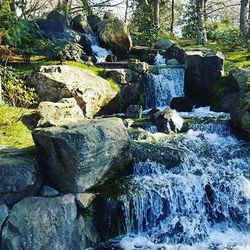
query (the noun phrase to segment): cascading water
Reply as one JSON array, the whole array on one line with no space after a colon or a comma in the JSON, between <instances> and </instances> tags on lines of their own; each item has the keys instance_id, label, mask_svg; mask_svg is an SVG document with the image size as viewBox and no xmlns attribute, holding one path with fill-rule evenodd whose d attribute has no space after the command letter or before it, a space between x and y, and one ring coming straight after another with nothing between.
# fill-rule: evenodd
<instances>
[{"instance_id":1,"label":"cascading water","mask_svg":"<svg viewBox=\"0 0 250 250\"><path fill-rule=\"evenodd\" d=\"M186 151L184 160L171 169L159 163L150 161L136 163L133 167L133 173L130 177L129 189L126 194L120 195L119 200L123 203L125 218L125 226L127 235L120 240L119 247L126 250L138 249L193 250L250 250L250 144L237 140L231 133L228 122L229 116L206 111L204 114L200 111L196 113L182 113L183 116L196 119L196 123L189 126L186 133L179 135L177 139L163 142L162 146L167 146Z\"/></svg>"},{"instance_id":2,"label":"cascading water","mask_svg":"<svg viewBox=\"0 0 250 250\"><path fill-rule=\"evenodd\" d=\"M106 57L110 54L112 54L111 52L104 48L99 45L99 42L96 33L92 32L91 32L87 34L86 33L86 37L89 45L90 43L93 54L96 58L98 63L104 62L106 61Z\"/></svg>"},{"instance_id":3,"label":"cascading water","mask_svg":"<svg viewBox=\"0 0 250 250\"><path fill-rule=\"evenodd\" d=\"M150 74L147 86L145 86L145 94L146 104L147 108L160 107L164 107L169 106L171 101L173 97L184 96L184 69L180 67L172 68L167 68L162 67L157 69L157 73Z\"/></svg>"}]
</instances>

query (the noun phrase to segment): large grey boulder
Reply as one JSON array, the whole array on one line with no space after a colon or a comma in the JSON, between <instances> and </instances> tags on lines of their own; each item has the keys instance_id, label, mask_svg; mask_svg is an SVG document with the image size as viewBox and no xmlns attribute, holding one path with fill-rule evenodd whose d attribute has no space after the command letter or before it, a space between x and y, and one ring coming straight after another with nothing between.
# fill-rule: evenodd
<instances>
[{"instance_id":1,"label":"large grey boulder","mask_svg":"<svg viewBox=\"0 0 250 250\"><path fill-rule=\"evenodd\" d=\"M209 53L205 54L200 51L192 51L186 52L185 61L185 91L186 95L192 99L197 103L206 104L206 105L210 103L214 93L214 88L216 84L220 81L224 73L224 56L221 52L215 53Z\"/></svg>"},{"instance_id":2,"label":"large grey boulder","mask_svg":"<svg viewBox=\"0 0 250 250\"><path fill-rule=\"evenodd\" d=\"M0 233L2 228L2 227L5 221L9 214L9 210L7 206L5 204L1 203L0 204Z\"/></svg>"},{"instance_id":3,"label":"large grey boulder","mask_svg":"<svg viewBox=\"0 0 250 250\"><path fill-rule=\"evenodd\" d=\"M60 127L54 127L42 129L38 129L33 132L33 136L40 158L44 165L47 173L51 180L54 182L61 192L65 192L80 193L94 186L101 184L116 175L125 170L130 161L129 152L130 140L125 127L121 119L113 118L107 119L99 119L80 124L76 124Z\"/></svg>"},{"instance_id":4,"label":"large grey boulder","mask_svg":"<svg viewBox=\"0 0 250 250\"><path fill-rule=\"evenodd\" d=\"M132 41L127 25L123 22L116 18L112 19L105 19L99 22L98 25L98 30L99 38L101 45L102 45L113 51L115 54L120 55L126 54L127 52L131 50L132 46Z\"/></svg>"},{"instance_id":5,"label":"large grey boulder","mask_svg":"<svg viewBox=\"0 0 250 250\"><path fill-rule=\"evenodd\" d=\"M40 119L37 126L40 127L56 126L68 124L82 121L84 120L84 116L82 111L74 98L64 98L57 102L58 103L50 102L41 102L38 107L38 114L40 118Z\"/></svg>"},{"instance_id":6,"label":"large grey boulder","mask_svg":"<svg viewBox=\"0 0 250 250\"><path fill-rule=\"evenodd\" d=\"M0 201L8 205L13 205L22 199L27 196L33 195L37 193L41 185L42 180L40 170L38 166L35 158L31 155L20 150L13 149L13 150L8 149L4 149L0 151Z\"/></svg>"},{"instance_id":7,"label":"large grey boulder","mask_svg":"<svg viewBox=\"0 0 250 250\"><path fill-rule=\"evenodd\" d=\"M43 66L33 73L30 81L37 83L37 88L39 101L44 101L57 102L63 98L67 98L74 97L81 108L83 112L86 117L91 118L102 108L108 104L118 93L114 90L113 90L108 81L100 77L95 75L92 71L70 66L65 65L57 66Z\"/></svg>"},{"instance_id":8,"label":"large grey boulder","mask_svg":"<svg viewBox=\"0 0 250 250\"><path fill-rule=\"evenodd\" d=\"M67 195L55 198L33 197L29 197L24 199L14 206L9 215L6 225L3 229L2 234L1 249L10 250L18 250L22 249L37 250L41 250L45 249L49 250L58 249L62 250L75 249L79 250L87 248L85 234L84 236L83 225L78 224L83 220L79 218L78 219L77 208L74 195Z\"/></svg>"},{"instance_id":9,"label":"large grey boulder","mask_svg":"<svg viewBox=\"0 0 250 250\"><path fill-rule=\"evenodd\" d=\"M90 31L91 29L86 18L85 18L80 14L76 16L75 16L72 21L72 28L77 31L82 33L86 33Z\"/></svg>"}]
</instances>

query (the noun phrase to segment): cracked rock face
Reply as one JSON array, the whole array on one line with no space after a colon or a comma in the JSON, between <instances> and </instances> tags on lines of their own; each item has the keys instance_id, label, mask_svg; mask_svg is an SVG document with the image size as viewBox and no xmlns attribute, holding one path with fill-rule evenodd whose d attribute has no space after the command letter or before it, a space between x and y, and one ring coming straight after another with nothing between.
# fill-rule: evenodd
<instances>
[{"instance_id":1,"label":"cracked rock face","mask_svg":"<svg viewBox=\"0 0 250 250\"><path fill-rule=\"evenodd\" d=\"M0 201L6 204L11 206L13 205L25 197L35 194L39 190L41 183L41 175L36 160L33 156L26 153L20 150L15 150L5 149L0 152Z\"/></svg>"},{"instance_id":2,"label":"cracked rock face","mask_svg":"<svg viewBox=\"0 0 250 250\"><path fill-rule=\"evenodd\" d=\"M22 249L39 250L46 249L50 250L55 249L65 250L70 249L85 249L86 245L86 238L83 231L84 227L83 220L78 217L76 204L74 195L70 194L54 198L36 197L29 197L24 199L15 205L11 211L5 226L2 232L1 249L17 250Z\"/></svg>"},{"instance_id":3,"label":"cracked rock face","mask_svg":"<svg viewBox=\"0 0 250 250\"><path fill-rule=\"evenodd\" d=\"M63 65L59 65L57 66L43 66L37 71L32 74L29 78L30 84L33 85L35 83L38 93L39 101L45 101L56 102L64 98L69 98L74 97L82 110L85 117L92 118L95 114L109 103L118 93L112 89L108 81L100 77L95 75L92 71L71 66Z\"/></svg>"},{"instance_id":4,"label":"cracked rock face","mask_svg":"<svg viewBox=\"0 0 250 250\"><path fill-rule=\"evenodd\" d=\"M74 124L66 126L38 129L33 132L33 137L41 160L45 168L46 175L58 188L59 192L70 193L81 193L94 186L99 185L123 172L127 167L130 162L130 152L129 154L130 140L127 131L121 119L112 118L106 119L98 119L78 124Z\"/></svg>"}]
</instances>

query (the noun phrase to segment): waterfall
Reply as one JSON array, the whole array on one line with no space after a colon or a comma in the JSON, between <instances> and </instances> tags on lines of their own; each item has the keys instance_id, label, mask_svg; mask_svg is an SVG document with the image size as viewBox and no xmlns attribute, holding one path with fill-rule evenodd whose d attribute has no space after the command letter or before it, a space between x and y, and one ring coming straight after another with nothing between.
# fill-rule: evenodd
<instances>
[{"instance_id":1,"label":"waterfall","mask_svg":"<svg viewBox=\"0 0 250 250\"><path fill-rule=\"evenodd\" d=\"M184 96L184 69L179 67L180 68L167 68L161 67L157 69L157 73L151 73L147 83L144 87L145 91L146 106L147 108L160 107L164 107L169 106L171 101L173 97Z\"/></svg>"},{"instance_id":2,"label":"waterfall","mask_svg":"<svg viewBox=\"0 0 250 250\"><path fill-rule=\"evenodd\" d=\"M158 52L157 53L157 54L155 58L155 64L158 65L162 65L166 64L166 61L164 57Z\"/></svg>"},{"instance_id":3,"label":"waterfall","mask_svg":"<svg viewBox=\"0 0 250 250\"><path fill-rule=\"evenodd\" d=\"M104 62L106 61L106 57L110 54L112 54L111 52L104 48L99 45L99 43L98 38L96 33L92 32L91 32L87 34L86 33L86 37L89 45L90 43L93 54L96 58L98 63Z\"/></svg>"},{"instance_id":4,"label":"waterfall","mask_svg":"<svg viewBox=\"0 0 250 250\"><path fill-rule=\"evenodd\" d=\"M195 124L191 124L188 131L175 140L163 142L163 146L170 146L179 149L185 149L188 153L180 164L169 170L167 167L157 162L141 162L133 164L133 173L130 177L131 181L127 193L120 196L119 200L123 201L125 220L126 236L120 241L119 246L126 250L138 249L205 250L209 249L220 250L230 249L235 250L250 250L250 144L237 139L231 134L228 115L220 113L215 115L209 111L204 113L204 108L203 111L189 113L190 117L195 117L199 122Z\"/></svg>"}]
</instances>

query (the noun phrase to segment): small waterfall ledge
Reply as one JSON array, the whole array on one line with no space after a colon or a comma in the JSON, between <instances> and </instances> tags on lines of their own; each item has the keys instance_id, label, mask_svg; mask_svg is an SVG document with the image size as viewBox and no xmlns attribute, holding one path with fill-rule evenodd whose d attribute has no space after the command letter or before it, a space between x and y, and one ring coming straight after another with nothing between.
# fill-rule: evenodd
<instances>
[{"instance_id":1,"label":"small waterfall ledge","mask_svg":"<svg viewBox=\"0 0 250 250\"><path fill-rule=\"evenodd\" d=\"M159 65L155 65L150 67L148 79L147 84L144 85L145 98L145 102L146 108L165 107L170 106L170 103L173 98L176 97L184 96L184 79L185 71L182 66L170 66L161 64Z\"/></svg>"}]
</instances>

